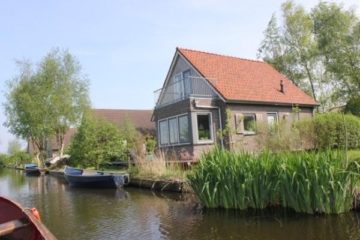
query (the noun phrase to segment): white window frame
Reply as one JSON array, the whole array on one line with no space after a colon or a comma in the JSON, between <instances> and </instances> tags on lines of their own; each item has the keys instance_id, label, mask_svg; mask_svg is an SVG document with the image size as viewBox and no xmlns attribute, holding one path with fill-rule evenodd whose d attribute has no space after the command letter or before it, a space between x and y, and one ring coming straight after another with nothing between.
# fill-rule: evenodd
<instances>
[{"instance_id":1,"label":"white window frame","mask_svg":"<svg viewBox=\"0 0 360 240\"><path fill-rule=\"evenodd\" d=\"M197 112L193 113L194 119L194 121L192 121L193 129L193 139L195 144L209 144L214 143L214 136L213 121L212 112L208 111L210 112ZM210 116L209 128L210 132L210 139L202 140L199 139L198 124L198 117L199 115L203 115Z\"/></svg>"},{"instance_id":2,"label":"white window frame","mask_svg":"<svg viewBox=\"0 0 360 240\"><path fill-rule=\"evenodd\" d=\"M191 129L190 128L189 121L190 117L188 113L184 113L186 114L180 114L171 116L166 118L160 119L158 121L158 132L157 134L159 138L158 145L160 147L177 146L184 145L188 145L191 143L190 140L190 133ZM179 125L179 118L185 116L187 116L188 122L188 134L189 134L187 142L180 142ZM170 140L170 129L169 120L173 119L176 118L177 120L177 131L178 129L177 136L177 143L171 143ZM165 121L167 122L168 130L168 142L167 144L163 144L161 143L161 139L160 122L162 122Z\"/></svg>"},{"instance_id":3,"label":"white window frame","mask_svg":"<svg viewBox=\"0 0 360 240\"><path fill-rule=\"evenodd\" d=\"M267 112L266 115L266 120L267 126L271 127L270 126L269 121L268 122L268 117L269 115L273 115L275 116L274 121L275 119L274 124L277 124L279 121L279 114L276 112Z\"/></svg>"}]
</instances>

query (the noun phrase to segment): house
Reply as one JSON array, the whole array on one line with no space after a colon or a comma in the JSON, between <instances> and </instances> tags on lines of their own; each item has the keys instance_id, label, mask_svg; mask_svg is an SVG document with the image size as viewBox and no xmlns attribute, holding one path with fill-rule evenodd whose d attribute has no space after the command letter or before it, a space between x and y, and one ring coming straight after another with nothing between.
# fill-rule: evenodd
<instances>
[{"instance_id":1,"label":"house","mask_svg":"<svg viewBox=\"0 0 360 240\"><path fill-rule=\"evenodd\" d=\"M290 80L276 70L270 65L264 62L180 48L177 48L166 77L162 88L155 92L158 96L153 116L156 126L159 148L168 153L174 154L180 160L192 161L198 159L202 152L210 149L217 145L227 148L232 149L236 146L246 151L256 151L259 147L256 138L255 125L261 123L272 125L281 119L292 121L308 117L312 117L314 108L318 105L313 99L299 88ZM227 125L235 130L226 137L221 137L220 133L225 131ZM301 109L293 115L293 108Z\"/></svg>"},{"instance_id":2,"label":"house","mask_svg":"<svg viewBox=\"0 0 360 240\"><path fill-rule=\"evenodd\" d=\"M101 118L114 124L120 128L124 123L127 120L131 122L137 131L144 135L148 135L155 136L155 126L151 119L154 110L144 110L122 109L92 109L91 112L92 115L97 118ZM48 157L53 157L57 155L60 150L60 145L58 140L54 137L46 142L46 151ZM76 128L69 128L64 137L64 143L65 149L70 143L72 138L76 132ZM28 140L28 153L34 153L34 146Z\"/></svg>"}]
</instances>

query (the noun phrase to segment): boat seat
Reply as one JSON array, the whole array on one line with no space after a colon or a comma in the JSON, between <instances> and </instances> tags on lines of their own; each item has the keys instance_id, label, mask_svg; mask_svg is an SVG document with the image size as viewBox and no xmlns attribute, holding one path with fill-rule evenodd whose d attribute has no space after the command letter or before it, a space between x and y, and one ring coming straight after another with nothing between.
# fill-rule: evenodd
<instances>
[{"instance_id":1,"label":"boat seat","mask_svg":"<svg viewBox=\"0 0 360 240\"><path fill-rule=\"evenodd\" d=\"M10 221L0 224L0 238L1 236L5 236L9 234L10 234L16 230L22 228L27 227L29 224L24 221L20 220L14 220Z\"/></svg>"}]
</instances>

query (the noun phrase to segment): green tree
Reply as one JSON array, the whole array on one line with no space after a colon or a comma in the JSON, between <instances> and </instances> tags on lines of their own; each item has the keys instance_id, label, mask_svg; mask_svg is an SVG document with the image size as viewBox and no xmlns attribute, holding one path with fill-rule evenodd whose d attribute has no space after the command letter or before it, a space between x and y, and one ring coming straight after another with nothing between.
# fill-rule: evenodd
<instances>
[{"instance_id":1,"label":"green tree","mask_svg":"<svg viewBox=\"0 0 360 240\"><path fill-rule=\"evenodd\" d=\"M318 44L318 50L323 57L323 61L327 71L333 75L337 84L337 89L335 97L345 103L352 96L360 91L360 22L353 10L344 10L342 6L332 3L321 2L312 10L312 14L314 23L314 31Z\"/></svg>"},{"instance_id":2,"label":"green tree","mask_svg":"<svg viewBox=\"0 0 360 240\"><path fill-rule=\"evenodd\" d=\"M258 51L258 55L271 64L278 70L288 76L296 84L312 94L315 100L317 99L315 83L317 79L314 69L316 69L316 43L312 37L313 23L310 16L301 5L296 6L292 1L288 1L282 4L283 20L282 29L277 24L276 17L273 15L265 32L265 37Z\"/></svg>"},{"instance_id":3,"label":"green tree","mask_svg":"<svg viewBox=\"0 0 360 240\"><path fill-rule=\"evenodd\" d=\"M20 142L16 139L13 140L8 143L8 149L7 151L9 155L11 155L21 151L22 149Z\"/></svg>"},{"instance_id":4,"label":"green tree","mask_svg":"<svg viewBox=\"0 0 360 240\"><path fill-rule=\"evenodd\" d=\"M122 136L123 136L126 143L126 148L128 155L135 154L138 156L142 156L145 153L144 150L145 139L135 127L133 123L126 116L123 122L120 127L120 132Z\"/></svg>"},{"instance_id":5,"label":"green tree","mask_svg":"<svg viewBox=\"0 0 360 240\"><path fill-rule=\"evenodd\" d=\"M58 141L59 146L61 146L60 155L62 155L64 144L64 135L69 127L78 125L81 119L82 114L89 107L88 88L88 82L86 78L81 75L81 67L77 60L67 51L60 51L56 49L45 56L36 69L33 69L32 64L26 61L21 62L17 62L19 69L19 74L13 80L8 83L8 90L6 95L5 112L7 119L5 123L12 133L21 138L29 140L36 152L36 156L40 163L41 152L45 150L46 141L55 136Z\"/></svg>"},{"instance_id":6,"label":"green tree","mask_svg":"<svg viewBox=\"0 0 360 240\"><path fill-rule=\"evenodd\" d=\"M353 95L348 101L345 107L345 111L346 113L350 113L359 117L360 117L360 95Z\"/></svg>"},{"instance_id":7,"label":"green tree","mask_svg":"<svg viewBox=\"0 0 360 240\"><path fill-rule=\"evenodd\" d=\"M344 104L350 96L359 91L360 75L360 41L360 26L359 21L355 14L350 10L344 10L341 5L325 3L321 2L308 12L300 5L296 5L291 1L286 1L282 6L283 17L280 25L277 24L276 17L273 15L264 33L264 39L261 44L258 53L258 57L271 64L278 70L290 78L296 84L304 90L311 94L321 105L323 111L337 105Z\"/></svg>"},{"instance_id":8,"label":"green tree","mask_svg":"<svg viewBox=\"0 0 360 240\"><path fill-rule=\"evenodd\" d=\"M117 127L111 123L99 118L95 118L86 113L83 118L82 122L70 145L69 152L71 156L71 164L84 167L96 167L98 170L102 163L109 162L115 159L123 158L126 153L125 141Z\"/></svg>"}]
</instances>

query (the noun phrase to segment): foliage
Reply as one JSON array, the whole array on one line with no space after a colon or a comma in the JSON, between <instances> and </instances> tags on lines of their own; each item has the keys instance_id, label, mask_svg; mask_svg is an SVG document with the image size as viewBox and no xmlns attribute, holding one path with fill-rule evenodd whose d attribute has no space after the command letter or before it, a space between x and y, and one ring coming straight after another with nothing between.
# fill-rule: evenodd
<instances>
[{"instance_id":1,"label":"foliage","mask_svg":"<svg viewBox=\"0 0 360 240\"><path fill-rule=\"evenodd\" d=\"M167 161L164 152L159 152L152 157L154 158L149 159L143 158L139 158L135 160L135 165L130 168L130 175L143 178L153 179L160 180L158 179L171 180L181 180L185 179L186 172L182 169L180 165L176 162L172 163L171 160Z\"/></svg>"},{"instance_id":2,"label":"foliage","mask_svg":"<svg viewBox=\"0 0 360 240\"><path fill-rule=\"evenodd\" d=\"M0 167L2 167L6 165L7 161L7 155L5 154L0 153Z\"/></svg>"},{"instance_id":3,"label":"foliage","mask_svg":"<svg viewBox=\"0 0 360 240\"><path fill-rule=\"evenodd\" d=\"M21 147L22 149L20 142L16 139L13 140L8 143L8 151L7 151L9 155L15 154L17 152L21 151Z\"/></svg>"},{"instance_id":4,"label":"foliage","mask_svg":"<svg viewBox=\"0 0 360 240\"><path fill-rule=\"evenodd\" d=\"M257 126L257 131L256 140L259 146L261 146L265 149L267 149L273 152L288 151L298 150L304 147L299 140L300 138L298 129L292 126L290 126L288 121L284 120L280 120L270 127L265 122L264 124L258 123Z\"/></svg>"},{"instance_id":5,"label":"foliage","mask_svg":"<svg viewBox=\"0 0 360 240\"><path fill-rule=\"evenodd\" d=\"M31 62L18 62L19 70L18 76L8 83L8 90L6 96L5 111L7 119L5 124L13 134L21 138L29 140L33 144L35 150L44 151L46 139L56 137L62 148L64 135L69 127L78 124L84 111L88 108L89 104L88 93L88 81L81 75L81 71L80 65L75 58L68 52L55 49L44 57L36 69L33 69Z\"/></svg>"},{"instance_id":6,"label":"foliage","mask_svg":"<svg viewBox=\"0 0 360 240\"><path fill-rule=\"evenodd\" d=\"M204 206L210 208L218 208L216 207L243 209L251 208L262 209L269 207L280 206L293 209L297 212L302 212L311 214L318 213L342 213L350 210L352 206L352 182L358 178L359 169L357 163L353 162L352 171L348 170L344 163L344 155L339 152L326 151L322 152L305 152L273 154L266 152L256 155L244 153L236 153L218 148L203 155L199 163L188 176L189 183Z\"/></svg>"},{"instance_id":7,"label":"foliage","mask_svg":"<svg viewBox=\"0 0 360 240\"><path fill-rule=\"evenodd\" d=\"M348 101L346 105L345 110L346 113L350 113L359 117L360 117L360 95L353 95Z\"/></svg>"},{"instance_id":8,"label":"foliage","mask_svg":"<svg viewBox=\"0 0 360 240\"><path fill-rule=\"evenodd\" d=\"M33 160L32 156L29 154L23 151L18 151L8 155L4 155L0 156L0 166L2 161L3 163L3 165L11 167L21 167L26 163L31 163Z\"/></svg>"},{"instance_id":9,"label":"foliage","mask_svg":"<svg viewBox=\"0 0 360 240\"><path fill-rule=\"evenodd\" d=\"M120 127L120 132L126 142L127 156L132 155L143 157L144 151L143 152L144 148L143 145L145 141L143 137L136 129L133 123L127 118L125 118L121 126Z\"/></svg>"},{"instance_id":10,"label":"foliage","mask_svg":"<svg viewBox=\"0 0 360 240\"><path fill-rule=\"evenodd\" d=\"M360 118L352 115L336 113L328 113L324 114L317 114L313 119L303 120L296 123L296 127L299 131L301 140L304 141L311 142L316 149L339 148L360 148Z\"/></svg>"},{"instance_id":11,"label":"foliage","mask_svg":"<svg viewBox=\"0 0 360 240\"><path fill-rule=\"evenodd\" d=\"M321 105L322 110L324 111L334 106L343 104L353 95L359 92L360 88L360 51L359 47L360 41L360 22L352 10L344 10L341 5L334 3L329 3L321 2L308 12L300 5L295 5L293 1L287 1L282 4L282 12L283 16L280 26L277 22L277 17L273 15L264 33L264 39L261 44L258 51L258 56L275 67L278 70L286 75L305 91L310 93Z\"/></svg>"},{"instance_id":12,"label":"foliage","mask_svg":"<svg viewBox=\"0 0 360 240\"><path fill-rule=\"evenodd\" d=\"M102 119L92 117L87 113L83 118L82 122L70 145L69 154L71 155L70 164L83 167L94 167L98 169L102 163L110 162L110 161L124 158L126 153L125 140L116 126Z\"/></svg>"},{"instance_id":13,"label":"foliage","mask_svg":"<svg viewBox=\"0 0 360 240\"><path fill-rule=\"evenodd\" d=\"M144 137L146 138L145 139L146 151L148 154L153 154L155 151L157 145L157 141L156 140L153 136L149 135Z\"/></svg>"}]
</instances>

